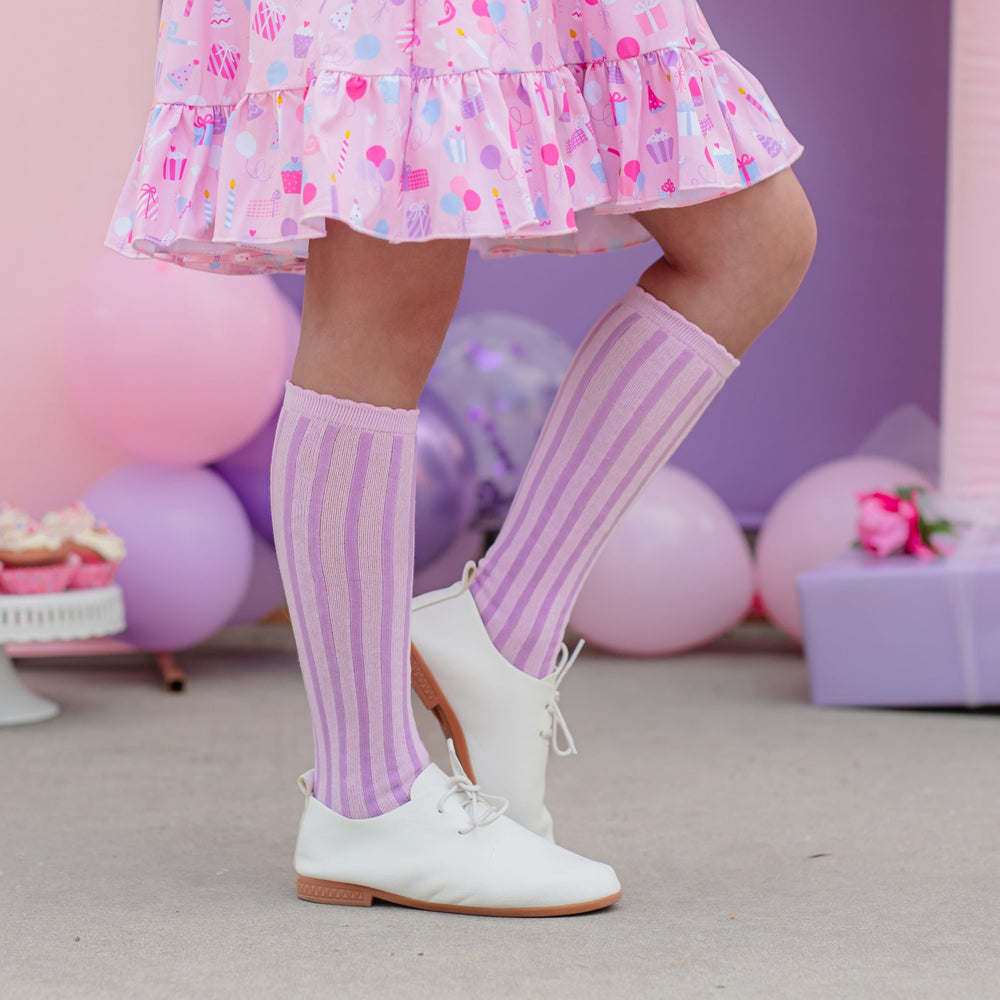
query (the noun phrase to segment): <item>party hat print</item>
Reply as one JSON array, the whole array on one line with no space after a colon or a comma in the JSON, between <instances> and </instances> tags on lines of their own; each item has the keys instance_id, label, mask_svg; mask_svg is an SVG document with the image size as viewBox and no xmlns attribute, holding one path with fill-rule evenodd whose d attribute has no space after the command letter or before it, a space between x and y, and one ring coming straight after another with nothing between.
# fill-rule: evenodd
<instances>
[{"instance_id":1,"label":"party hat print","mask_svg":"<svg viewBox=\"0 0 1000 1000\"><path fill-rule=\"evenodd\" d=\"M252 94L248 96L248 110L247 114L248 120L254 120L262 115L264 111L263 107L255 102Z\"/></svg>"},{"instance_id":2,"label":"party hat print","mask_svg":"<svg viewBox=\"0 0 1000 1000\"><path fill-rule=\"evenodd\" d=\"M232 18L222 0L214 0L212 13L210 19L210 25L213 27L222 27L232 24Z\"/></svg>"},{"instance_id":3,"label":"party hat print","mask_svg":"<svg viewBox=\"0 0 1000 1000\"><path fill-rule=\"evenodd\" d=\"M192 73L195 66L199 64L199 60L194 60L193 62L180 67L168 74L168 80L181 91L186 88L189 82Z\"/></svg>"},{"instance_id":4,"label":"party hat print","mask_svg":"<svg viewBox=\"0 0 1000 1000\"><path fill-rule=\"evenodd\" d=\"M346 32L349 28L351 19L354 9L354 3L349 3L330 14L329 19L335 29Z\"/></svg>"},{"instance_id":5,"label":"party hat print","mask_svg":"<svg viewBox=\"0 0 1000 1000\"><path fill-rule=\"evenodd\" d=\"M651 113L656 113L662 111L664 107L664 103L653 91L650 83L647 80L648 104L648 108Z\"/></svg>"}]
</instances>

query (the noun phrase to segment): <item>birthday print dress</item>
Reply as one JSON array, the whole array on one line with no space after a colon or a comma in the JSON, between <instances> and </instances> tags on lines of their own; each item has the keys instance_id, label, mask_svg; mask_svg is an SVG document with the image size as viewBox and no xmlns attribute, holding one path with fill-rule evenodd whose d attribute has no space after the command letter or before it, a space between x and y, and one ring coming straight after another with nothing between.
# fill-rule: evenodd
<instances>
[{"instance_id":1,"label":"birthday print dress","mask_svg":"<svg viewBox=\"0 0 1000 1000\"><path fill-rule=\"evenodd\" d=\"M790 165L802 152L755 77L719 47L694 0L164 0L159 38L154 103L142 144L111 224L107 245L130 256L155 256L181 265L230 273L303 270L310 239L324 235L326 219L342 220L357 231L395 242L467 237L486 256L535 251L567 253L598 252L634 245L649 237L629 213L698 202L739 190Z\"/></svg>"}]
</instances>

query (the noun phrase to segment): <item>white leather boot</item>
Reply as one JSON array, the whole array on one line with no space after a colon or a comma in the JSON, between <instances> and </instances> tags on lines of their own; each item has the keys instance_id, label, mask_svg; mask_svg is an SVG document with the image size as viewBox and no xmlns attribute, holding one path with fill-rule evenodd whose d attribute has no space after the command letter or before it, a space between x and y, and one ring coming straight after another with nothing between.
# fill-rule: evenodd
<instances>
[{"instance_id":1,"label":"white leather boot","mask_svg":"<svg viewBox=\"0 0 1000 1000\"><path fill-rule=\"evenodd\" d=\"M544 803L546 769L550 748L560 756L577 752L558 705L559 685L574 662L581 646L571 655L563 644L553 673L542 679L531 677L506 661L491 641L469 588L475 575L475 563L467 563L462 579L452 587L416 597L412 603L411 636L412 686L425 706L436 715L446 736L453 740L461 764L473 780L508 799L510 818L545 839L553 840L552 818Z\"/></svg>"},{"instance_id":2,"label":"white leather boot","mask_svg":"<svg viewBox=\"0 0 1000 1000\"><path fill-rule=\"evenodd\" d=\"M422 909L497 916L559 916L607 908L621 897L621 888L613 869L553 845L504 816L506 802L483 795L464 773L450 745L453 773L449 777L433 763L417 777L408 803L379 817L351 820L333 812L312 796L312 771L300 777L300 786L308 798L302 817L295 854L299 897L314 902L368 907L375 898Z\"/></svg>"}]
</instances>

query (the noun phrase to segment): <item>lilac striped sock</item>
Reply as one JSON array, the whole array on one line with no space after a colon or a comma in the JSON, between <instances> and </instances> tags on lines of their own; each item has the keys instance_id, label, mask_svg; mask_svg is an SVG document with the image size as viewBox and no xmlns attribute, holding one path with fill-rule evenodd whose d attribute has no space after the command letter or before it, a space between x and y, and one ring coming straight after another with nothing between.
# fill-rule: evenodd
<instances>
[{"instance_id":1,"label":"lilac striped sock","mask_svg":"<svg viewBox=\"0 0 1000 1000\"><path fill-rule=\"evenodd\" d=\"M579 349L557 395L500 534L480 564L471 589L489 635L504 658L535 678L550 674L574 602L588 572L611 533L646 484L680 444L738 363L722 346L675 311L636 286L601 318Z\"/></svg>"},{"instance_id":2,"label":"lilac striped sock","mask_svg":"<svg viewBox=\"0 0 1000 1000\"><path fill-rule=\"evenodd\" d=\"M316 759L314 795L332 810L350 818L375 817L407 802L413 781L429 762L416 730L410 698L409 647L409 609L412 592L416 411L398 410L338 399L287 384L276 435L271 474L275 543L312 717Z\"/></svg>"}]
</instances>

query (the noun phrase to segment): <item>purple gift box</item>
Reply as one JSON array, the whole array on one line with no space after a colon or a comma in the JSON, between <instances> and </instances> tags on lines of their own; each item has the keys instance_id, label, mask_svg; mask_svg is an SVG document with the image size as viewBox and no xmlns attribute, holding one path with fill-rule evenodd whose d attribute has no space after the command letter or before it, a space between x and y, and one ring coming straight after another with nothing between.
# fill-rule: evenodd
<instances>
[{"instance_id":1,"label":"purple gift box","mask_svg":"<svg viewBox=\"0 0 1000 1000\"><path fill-rule=\"evenodd\" d=\"M932 706L975 706L1000 703L1000 557L986 553L974 560L939 559L923 562L906 555L882 560L863 552L851 552L797 577L813 703L819 705L905 707Z\"/></svg>"}]
</instances>

